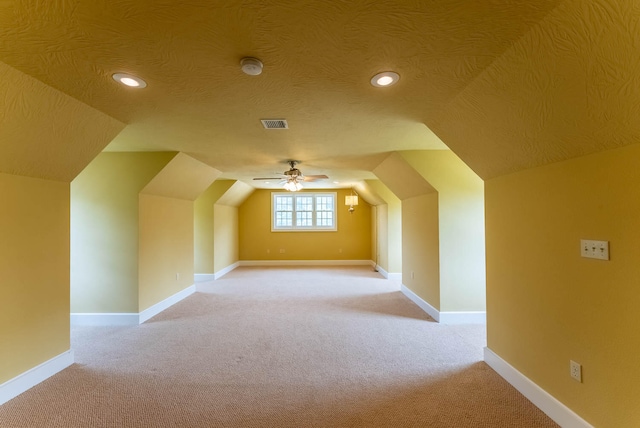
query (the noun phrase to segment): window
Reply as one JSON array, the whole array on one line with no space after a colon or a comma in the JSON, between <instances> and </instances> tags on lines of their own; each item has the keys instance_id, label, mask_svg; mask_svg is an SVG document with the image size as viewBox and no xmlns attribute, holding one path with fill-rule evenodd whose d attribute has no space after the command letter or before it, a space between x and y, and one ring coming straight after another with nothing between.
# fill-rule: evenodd
<instances>
[{"instance_id":1,"label":"window","mask_svg":"<svg viewBox=\"0 0 640 428\"><path fill-rule=\"evenodd\" d=\"M290 193L272 193L272 231L333 231L337 230L336 208L336 193L301 193L295 194Z\"/></svg>"}]
</instances>

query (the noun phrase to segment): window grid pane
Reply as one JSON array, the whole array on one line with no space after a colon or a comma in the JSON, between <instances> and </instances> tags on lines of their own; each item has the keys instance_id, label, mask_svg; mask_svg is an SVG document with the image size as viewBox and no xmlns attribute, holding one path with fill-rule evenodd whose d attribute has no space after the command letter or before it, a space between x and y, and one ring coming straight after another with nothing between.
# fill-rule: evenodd
<instances>
[{"instance_id":1,"label":"window grid pane","mask_svg":"<svg viewBox=\"0 0 640 428\"><path fill-rule=\"evenodd\" d=\"M320 194L309 193L296 195L284 194L273 194L273 228L287 230L336 230L335 207L336 194Z\"/></svg>"},{"instance_id":2,"label":"window grid pane","mask_svg":"<svg viewBox=\"0 0 640 428\"><path fill-rule=\"evenodd\" d=\"M277 212L276 215L276 226L281 227L291 227L292 225L292 212Z\"/></svg>"},{"instance_id":3,"label":"window grid pane","mask_svg":"<svg viewBox=\"0 0 640 428\"><path fill-rule=\"evenodd\" d=\"M278 227L289 228L293 226L293 198L290 196L280 195L275 196L275 226Z\"/></svg>"},{"instance_id":4,"label":"window grid pane","mask_svg":"<svg viewBox=\"0 0 640 428\"><path fill-rule=\"evenodd\" d=\"M296 224L297 226L306 227L312 227L313 225L313 212L303 212L297 211L296 214Z\"/></svg>"},{"instance_id":5,"label":"window grid pane","mask_svg":"<svg viewBox=\"0 0 640 428\"><path fill-rule=\"evenodd\" d=\"M333 196L316 196L316 227L333 227L334 200Z\"/></svg>"},{"instance_id":6,"label":"window grid pane","mask_svg":"<svg viewBox=\"0 0 640 428\"><path fill-rule=\"evenodd\" d=\"M317 226L325 227L329 227L333 226L333 212L317 212Z\"/></svg>"}]
</instances>

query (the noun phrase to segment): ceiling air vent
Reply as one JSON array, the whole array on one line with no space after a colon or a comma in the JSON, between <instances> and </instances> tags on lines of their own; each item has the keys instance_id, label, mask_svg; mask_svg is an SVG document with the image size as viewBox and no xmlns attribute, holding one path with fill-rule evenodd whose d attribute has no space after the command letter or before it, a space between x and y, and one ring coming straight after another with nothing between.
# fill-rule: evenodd
<instances>
[{"instance_id":1,"label":"ceiling air vent","mask_svg":"<svg viewBox=\"0 0 640 428\"><path fill-rule=\"evenodd\" d=\"M265 129L288 129L288 124L286 120L282 119L262 119L261 121Z\"/></svg>"}]
</instances>

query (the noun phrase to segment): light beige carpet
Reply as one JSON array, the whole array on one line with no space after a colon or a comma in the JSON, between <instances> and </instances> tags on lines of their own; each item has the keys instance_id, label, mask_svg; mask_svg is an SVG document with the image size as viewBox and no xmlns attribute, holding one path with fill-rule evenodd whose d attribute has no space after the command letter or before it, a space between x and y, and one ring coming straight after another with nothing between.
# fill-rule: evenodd
<instances>
[{"instance_id":1,"label":"light beige carpet","mask_svg":"<svg viewBox=\"0 0 640 428\"><path fill-rule=\"evenodd\" d=\"M191 296L142 325L133 327L85 327L72 330L72 345L77 363L0 407L0 427L493 427L555 427L554 423L481 361L485 341L484 326L447 326L437 324L400 293L398 284L384 279L367 267L337 267L331 268L239 268L217 281L205 284Z\"/></svg>"}]
</instances>

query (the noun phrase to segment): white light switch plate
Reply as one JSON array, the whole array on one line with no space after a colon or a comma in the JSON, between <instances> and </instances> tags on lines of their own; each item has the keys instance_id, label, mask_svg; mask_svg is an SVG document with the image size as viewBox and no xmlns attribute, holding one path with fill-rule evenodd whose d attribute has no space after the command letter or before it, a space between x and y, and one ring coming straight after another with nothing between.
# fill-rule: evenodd
<instances>
[{"instance_id":1,"label":"white light switch plate","mask_svg":"<svg viewBox=\"0 0 640 428\"><path fill-rule=\"evenodd\" d=\"M580 239L581 251L581 256L587 258L591 258L605 260L609 260L609 241L587 240Z\"/></svg>"}]
</instances>

